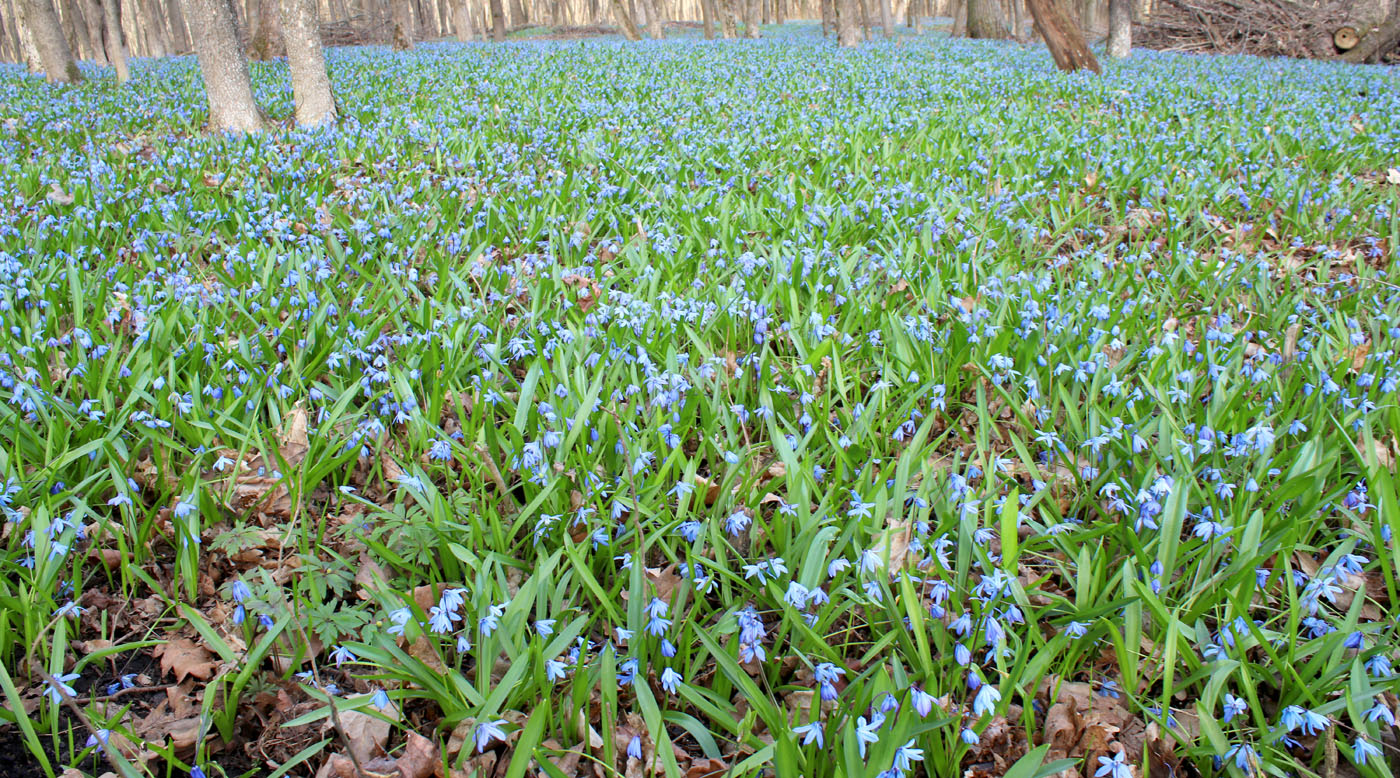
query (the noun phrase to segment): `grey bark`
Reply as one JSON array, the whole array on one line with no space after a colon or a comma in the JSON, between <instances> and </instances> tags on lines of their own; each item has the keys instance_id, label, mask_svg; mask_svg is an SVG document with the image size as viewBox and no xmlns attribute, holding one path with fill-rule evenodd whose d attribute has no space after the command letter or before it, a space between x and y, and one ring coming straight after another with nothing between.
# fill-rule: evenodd
<instances>
[{"instance_id":1,"label":"grey bark","mask_svg":"<svg viewBox=\"0 0 1400 778\"><path fill-rule=\"evenodd\" d=\"M953 25L951 33L954 37L965 37L967 33L968 4L969 0L955 0L955 5L952 11Z\"/></svg>"},{"instance_id":2,"label":"grey bark","mask_svg":"<svg viewBox=\"0 0 1400 778\"><path fill-rule=\"evenodd\" d=\"M296 121L299 126L310 127L334 123L338 113L326 67L315 0L280 0L280 20L293 87Z\"/></svg>"},{"instance_id":3,"label":"grey bark","mask_svg":"<svg viewBox=\"0 0 1400 778\"><path fill-rule=\"evenodd\" d=\"M263 129L263 118L253 96L247 60L240 44L233 8L228 0L184 0L186 13L205 88L209 111L209 130L215 132L256 132Z\"/></svg>"},{"instance_id":4,"label":"grey bark","mask_svg":"<svg viewBox=\"0 0 1400 778\"><path fill-rule=\"evenodd\" d=\"M286 52L278 20L278 0L257 0L249 19L250 33L248 47L248 56L256 60L270 60L281 56Z\"/></svg>"},{"instance_id":5,"label":"grey bark","mask_svg":"<svg viewBox=\"0 0 1400 778\"><path fill-rule=\"evenodd\" d=\"M854 47L859 45L861 37L858 25L856 0L834 0L834 8L836 19L838 45L842 47Z\"/></svg>"},{"instance_id":6,"label":"grey bark","mask_svg":"<svg viewBox=\"0 0 1400 778\"><path fill-rule=\"evenodd\" d=\"M63 34L59 19L50 0L21 0L24 22L29 31L47 81L51 83L78 83L82 81L82 75L77 66L68 43Z\"/></svg>"},{"instance_id":7,"label":"grey bark","mask_svg":"<svg viewBox=\"0 0 1400 778\"><path fill-rule=\"evenodd\" d=\"M894 32L892 20L891 0L875 0L879 5L881 29L883 35L887 38L893 37Z\"/></svg>"},{"instance_id":8,"label":"grey bark","mask_svg":"<svg viewBox=\"0 0 1400 778\"><path fill-rule=\"evenodd\" d=\"M504 42L506 38L506 18L502 0L489 0L489 6L491 15L492 27L492 37L495 42ZM635 35L635 27L631 32ZM631 36L631 40L637 39Z\"/></svg>"},{"instance_id":9,"label":"grey bark","mask_svg":"<svg viewBox=\"0 0 1400 778\"><path fill-rule=\"evenodd\" d=\"M129 79L129 74L125 41L121 23L118 0L101 0L104 28L103 38L107 56L115 70L118 83L125 84Z\"/></svg>"},{"instance_id":10,"label":"grey bark","mask_svg":"<svg viewBox=\"0 0 1400 778\"><path fill-rule=\"evenodd\" d=\"M105 51L103 36L103 21L101 5L99 0L82 0L82 14L87 30L87 37L90 41L92 58L98 65L105 65L109 64L108 58Z\"/></svg>"},{"instance_id":11,"label":"grey bark","mask_svg":"<svg viewBox=\"0 0 1400 778\"><path fill-rule=\"evenodd\" d=\"M16 8L18 12L17 21L17 30L22 57L30 74L37 75L44 73L44 67L30 28L23 18L25 0L17 0L19 4Z\"/></svg>"},{"instance_id":12,"label":"grey bark","mask_svg":"<svg viewBox=\"0 0 1400 778\"><path fill-rule=\"evenodd\" d=\"M392 48L397 51L413 50L415 38L414 9L410 0L391 0L392 24Z\"/></svg>"},{"instance_id":13,"label":"grey bark","mask_svg":"<svg viewBox=\"0 0 1400 778\"><path fill-rule=\"evenodd\" d=\"M1131 13L1130 0L1109 0L1109 27L1107 45L1107 55L1112 58L1124 58L1129 56L1131 45Z\"/></svg>"},{"instance_id":14,"label":"grey bark","mask_svg":"<svg viewBox=\"0 0 1400 778\"><path fill-rule=\"evenodd\" d=\"M659 40L663 38L664 34L662 30L660 17L657 11L657 5L655 0L640 0L642 7L642 11L645 17L645 25L648 37L654 40Z\"/></svg>"},{"instance_id":15,"label":"grey bark","mask_svg":"<svg viewBox=\"0 0 1400 778\"><path fill-rule=\"evenodd\" d=\"M699 0L699 3L702 16L703 35L706 40L714 39L715 35L713 5L711 0Z\"/></svg>"},{"instance_id":16,"label":"grey bark","mask_svg":"<svg viewBox=\"0 0 1400 778\"><path fill-rule=\"evenodd\" d=\"M528 12L522 0L511 0L511 8L512 24L516 27L522 27L529 24L529 17Z\"/></svg>"},{"instance_id":17,"label":"grey bark","mask_svg":"<svg viewBox=\"0 0 1400 778\"><path fill-rule=\"evenodd\" d=\"M456 37L461 42L469 42L474 38L470 7L467 0L455 0L453 11Z\"/></svg>"},{"instance_id":18,"label":"grey bark","mask_svg":"<svg viewBox=\"0 0 1400 778\"><path fill-rule=\"evenodd\" d=\"M1003 39L1007 37L1007 30L1003 19L999 0L967 0L967 36L976 39Z\"/></svg>"},{"instance_id":19,"label":"grey bark","mask_svg":"<svg viewBox=\"0 0 1400 778\"><path fill-rule=\"evenodd\" d=\"M760 9L759 4L762 0L739 0L743 5L744 13L745 37L751 39L758 39L761 34L759 20Z\"/></svg>"}]
</instances>

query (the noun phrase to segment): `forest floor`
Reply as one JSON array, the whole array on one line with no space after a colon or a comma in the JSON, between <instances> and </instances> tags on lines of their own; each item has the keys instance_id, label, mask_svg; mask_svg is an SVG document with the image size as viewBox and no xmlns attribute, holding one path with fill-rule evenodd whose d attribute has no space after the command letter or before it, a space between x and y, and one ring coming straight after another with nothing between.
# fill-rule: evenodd
<instances>
[{"instance_id":1,"label":"forest floor","mask_svg":"<svg viewBox=\"0 0 1400 778\"><path fill-rule=\"evenodd\" d=\"M254 64L255 92L281 128L257 137L209 136L193 60L138 61L125 88L99 69L81 87L51 87L8 66L0 77L0 475L0 776L245 776L898 776L1393 775L1400 761L1396 736L1400 385L1400 289L1392 273L1400 229L1400 76L1380 67L1136 52L1098 76L1060 74L1040 48L912 36L840 51L806 25L769 30L762 41L548 41L332 50L329 62L343 117L335 129L295 132L284 64Z\"/></svg>"}]
</instances>

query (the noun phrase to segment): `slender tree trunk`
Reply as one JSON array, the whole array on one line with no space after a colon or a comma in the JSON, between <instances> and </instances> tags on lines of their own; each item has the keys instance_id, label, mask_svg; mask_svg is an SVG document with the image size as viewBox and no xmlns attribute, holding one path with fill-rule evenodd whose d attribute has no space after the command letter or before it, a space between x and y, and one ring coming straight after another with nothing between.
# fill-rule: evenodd
<instances>
[{"instance_id":1,"label":"slender tree trunk","mask_svg":"<svg viewBox=\"0 0 1400 778\"><path fill-rule=\"evenodd\" d=\"M638 0L641 4L644 17L645 26L648 37L654 40L659 40L665 37L662 30L660 17L657 11L657 3L653 0Z\"/></svg>"},{"instance_id":2,"label":"slender tree trunk","mask_svg":"<svg viewBox=\"0 0 1400 778\"><path fill-rule=\"evenodd\" d=\"M1109 0L1109 31L1107 45L1107 55L1112 58L1125 58L1129 56L1131 45L1131 15L1130 0Z\"/></svg>"},{"instance_id":3,"label":"slender tree trunk","mask_svg":"<svg viewBox=\"0 0 1400 778\"><path fill-rule=\"evenodd\" d=\"M103 39L103 22L101 6L99 0L82 0L82 14L87 32L87 37L90 42L92 59L99 65L108 65L109 63L105 50Z\"/></svg>"},{"instance_id":4,"label":"slender tree trunk","mask_svg":"<svg viewBox=\"0 0 1400 778\"><path fill-rule=\"evenodd\" d=\"M209 107L209 129L214 132L256 132L263 129L263 118L253 96L247 61L239 41L234 12L229 0L184 0L186 13L191 29L203 79Z\"/></svg>"},{"instance_id":5,"label":"slender tree trunk","mask_svg":"<svg viewBox=\"0 0 1400 778\"><path fill-rule=\"evenodd\" d=\"M999 0L967 0L967 36L976 39L1003 39L1007 37L1007 31L1001 15L1001 9Z\"/></svg>"},{"instance_id":6,"label":"slender tree trunk","mask_svg":"<svg viewBox=\"0 0 1400 778\"><path fill-rule=\"evenodd\" d=\"M192 42L189 35L188 26L186 22L178 0L161 0L168 11L168 16L172 30L171 41L177 53L192 51Z\"/></svg>"},{"instance_id":7,"label":"slender tree trunk","mask_svg":"<svg viewBox=\"0 0 1400 778\"><path fill-rule=\"evenodd\" d=\"M70 44L77 59L82 60L91 60L95 59L93 43L89 34L89 28L81 7L86 3L76 0L71 0L66 4L60 4L57 8L61 16L62 25L66 37Z\"/></svg>"},{"instance_id":8,"label":"slender tree trunk","mask_svg":"<svg viewBox=\"0 0 1400 778\"><path fill-rule=\"evenodd\" d=\"M967 37L968 5L972 0L955 0L955 5L952 15L953 20L952 35L956 37Z\"/></svg>"},{"instance_id":9,"label":"slender tree trunk","mask_svg":"<svg viewBox=\"0 0 1400 778\"><path fill-rule=\"evenodd\" d=\"M283 56L285 48L278 22L278 0L257 0L253 13L250 17L250 31L247 56L256 60L268 60Z\"/></svg>"},{"instance_id":10,"label":"slender tree trunk","mask_svg":"<svg viewBox=\"0 0 1400 778\"><path fill-rule=\"evenodd\" d=\"M892 19L891 0L875 0L879 5L880 18L882 34L887 38L892 38L894 34Z\"/></svg>"},{"instance_id":11,"label":"slender tree trunk","mask_svg":"<svg viewBox=\"0 0 1400 778\"><path fill-rule=\"evenodd\" d=\"M734 7L735 0L715 0L715 4L720 16L722 36L727 39L732 39L737 37L737 26L736 15Z\"/></svg>"},{"instance_id":12,"label":"slender tree trunk","mask_svg":"<svg viewBox=\"0 0 1400 778\"><path fill-rule=\"evenodd\" d=\"M457 40L461 42L468 42L474 39L472 20L468 0L454 0L454 23Z\"/></svg>"},{"instance_id":13,"label":"slender tree trunk","mask_svg":"<svg viewBox=\"0 0 1400 778\"><path fill-rule=\"evenodd\" d=\"M833 24L835 12L834 4L833 0L818 0L820 8L821 22L821 30L824 38L829 34Z\"/></svg>"},{"instance_id":14,"label":"slender tree trunk","mask_svg":"<svg viewBox=\"0 0 1400 778\"><path fill-rule=\"evenodd\" d=\"M1010 0L1010 4L1012 33L1012 38L1018 41L1022 41L1024 32L1024 23L1022 9L1022 0Z\"/></svg>"},{"instance_id":15,"label":"slender tree trunk","mask_svg":"<svg viewBox=\"0 0 1400 778\"><path fill-rule=\"evenodd\" d=\"M633 20L623 0L610 0L614 17L621 28L624 36L629 41L638 41L641 37ZM497 3L501 0L492 0L493 3Z\"/></svg>"},{"instance_id":16,"label":"slender tree trunk","mask_svg":"<svg viewBox=\"0 0 1400 778\"><path fill-rule=\"evenodd\" d=\"M857 18L857 9L856 0L834 0L834 8L836 19L838 45L842 47L854 47L859 45L861 38Z\"/></svg>"},{"instance_id":17,"label":"slender tree trunk","mask_svg":"<svg viewBox=\"0 0 1400 778\"><path fill-rule=\"evenodd\" d=\"M13 0L6 0L3 17L0 21L3 25L5 58L9 61L19 62L23 60L23 49L20 40L20 30L17 17L13 5Z\"/></svg>"},{"instance_id":18,"label":"slender tree trunk","mask_svg":"<svg viewBox=\"0 0 1400 778\"><path fill-rule=\"evenodd\" d=\"M23 11L23 20L30 33L47 81L51 83L79 83L83 79L68 43L63 34L59 18L50 0L21 0Z\"/></svg>"},{"instance_id":19,"label":"slender tree trunk","mask_svg":"<svg viewBox=\"0 0 1400 778\"><path fill-rule=\"evenodd\" d=\"M862 40L869 40L873 37L871 31L872 23L867 0L857 0L861 27L862 31Z\"/></svg>"},{"instance_id":20,"label":"slender tree trunk","mask_svg":"<svg viewBox=\"0 0 1400 778\"><path fill-rule=\"evenodd\" d=\"M165 57L175 52L163 21L164 14L154 0L142 0L142 6L143 26L150 31L153 49L159 52L153 55L159 57Z\"/></svg>"},{"instance_id":21,"label":"slender tree trunk","mask_svg":"<svg viewBox=\"0 0 1400 778\"><path fill-rule=\"evenodd\" d=\"M281 28L287 55L294 95L296 121L299 126L310 127L334 123L338 113L327 71L320 33L316 0L279 0Z\"/></svg>"},{"instance_id":22,"label":"slender tree trunk","mask_svg":"<svg viewBox=\"0 0 1400 778\"><path fill-rule=\"evenodd\" d=\"M26 0L17 0L17 7L16 25L21 54L30 75L38 75L46 72L29 24L24 18L25 9L24 4Z\"/></svg>"},{"instance_id":23,"label":"slender tree trunk","mask_svg":"<svg viewBox=\"0 0 1400 778\"><path fill-rule=\"evenodd\" d=\"M522 0L511 0L511 20L512 26L517 28L523 27L529 24L529 18L527 10Z\"/></svg>"},{"instance_id":24,"label":"slender tree trunk","mask_svg":"<svg viewBox=\"0 0 1400 778\"><path fill-rule=\"evenodd\" d=\"M715 32L713 6L713 0L700 0L700 7L702 18L704 38L709 41L715 37Z\"/></svg>"},{"instance_id":25,"label":"slender tree trunk","mask_svg":"<svg viewBox=\"0 0 1400 778\"><path fill-rule=\"evenodd\" d=\"M396 51L413 50L416 36L413 15L414 11L410 0L391 0L392 24L392 48Z\"/></svg>"},{"instance_id":26,"label":"slender tree trunk","mask_svg":"<svg viewBox=\"0 0 1400 778\"><path fill-rule=\"evenodd\" d=\"M506 38L506 19L503 4L503 0L489 0L492 24L492 38L497 42L503 42Z\"/></svg>"},{"instance_id":27,"label":"slender tree trunk","mask_svg":"<svg viewBox=\"0 0 1400 778\"><path fill-rule=\"evenodd\" d=\"M115 69L118 83L125 84L129 79L125 41L121 23L118 0L101 0L104 28L104 41L107 57Z\"/></svg>"},{"instance_id":28,"label":"slender tree trunk","mask_svg":"<svg viewBox=\"0 0 1400 778\"><path fill-rule=\"evenodd\" d=\"M745 37L751 39L757 39L761 36L759 21L759 2L762 0L739 0L742 5L744 12Z\"/></svg>"},{"instance_id":29,"label":"slender tree trunk","mask_svg":"<svg viewBox=\"0 0 1400 778\"><path fill-rule=\"evenodd\" d=\"M1099 63L1087 45L1073 18L1059 0L1027 0L1027 5L1034 20L1036 28L1046 43L1058 67L1066 72L1084 68L1096 73L1100 72Z\"/></svg>"}]
</instances>

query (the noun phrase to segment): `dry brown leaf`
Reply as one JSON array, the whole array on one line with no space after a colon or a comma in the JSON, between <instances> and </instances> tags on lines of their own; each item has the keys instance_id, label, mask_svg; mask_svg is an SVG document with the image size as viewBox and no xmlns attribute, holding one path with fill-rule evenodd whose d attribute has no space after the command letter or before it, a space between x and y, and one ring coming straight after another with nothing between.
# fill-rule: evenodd
<instances>
[{"instance_id":1,"label":"dry brown leaf","mask_svg":"<svg viewBox=\"0 0 1400 778\"><path fill-rule=\"evenodd\" d=\"M407 735L407 745L396 761L398 771L402 778L427 778L433 774L440 761L438 748L434 742L411 731Z\"/></svg>"},{"instance_id":2,"label":"dry brown leaf","mask_svg":"<svg viewBox=\"0 0 1400 778\"><path fill-rule=\"evenodd\" d=\"M340 723L349 746L356 759L363 763L384 754L391 728L389 720L358 710L350 710L339 713ZM333 729L334 725L328 721L327 730Z\"/></svg>"},{"instance_id":3,"label":"dry brown leaf","mask_svg":"<svg viewBox=\"0 0 1400 778\"><path fill-rule=\"evenodd\" d=\"M694 760L685 774L685 778L718 778L726 773L729 768L725 762L719 759L704 758Z\"/></svg>"},{"instance_id":4,"label":"dry brown leaf","mask_svg":"<svg viewBox=\"0 0 1400 778\"><path fill-rule=\"evenodd\" d=\"M64 191L62 187L56 182L50 183L50 190L47 195L47 199L51 202L57 205L71 205L74 201L74 196Z\"/></svg>"},{"instance_id":5,"label":"dry brown leaf","mask_svg":"<svg viewBox=\"0 0 1400 778\"><path fill-rule=\"evenodd\" d=\"M1396 185L1400 185L1400 169L1394 168L1392 167L1387 170L1386 175L1386 180L1389 184Z\"/></svg>"},{"instance_id":6,"label":"dry brown leaf","mask_svg":"<svg viewBox=\"0 0 1400 778\"><path fill-rule=\"evenodd\" d=\"M910 521L899 518L891 518L886 529L882 534L872 550L876 553L881 560L888 560L887 570L896 571L903 569L911 561L908 557L908 550L913 538L913 526Z\"/></svg>"},{"instance_id":7,"label":"dry brown leaf","mask_svg":"<svg viewBox=\"0 0 1400 778\"><path fill-rule=\"evenodd\" d=\"M217 665L217 661L207 649L186 638L177 638L155 648L153 654L160 658L160 666L163 672L173 674L177 683L184 681L188 676L207 681L211 678Z\"/></svg>"}]
</instances>

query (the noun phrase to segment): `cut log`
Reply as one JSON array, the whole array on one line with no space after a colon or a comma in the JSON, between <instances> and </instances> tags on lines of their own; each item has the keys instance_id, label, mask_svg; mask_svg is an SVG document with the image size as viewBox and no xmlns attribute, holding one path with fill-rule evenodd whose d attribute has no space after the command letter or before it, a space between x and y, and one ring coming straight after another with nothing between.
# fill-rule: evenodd
<instances>
[{"instance_id":1,"label":"cut log","mask_svg":"<svg viewBox=\"0 0 1400 778\"><path fill-rule=\"evenodd\" d=\"M1344 26L1334 31L1333 36L1333 42L1339 51L1347 51L1355 47L1360 40L1358 32L1354 27Z\"/></svg>"},{"instance_id":2,"label":"cut log","mask_svg":"<svg viewBox=\"0 0 1400 778\"><path fill-rule=\"evenodd\" d=\"M1343 55L1345 61L1353 63L1362 63L1377 60L1383 55L1400 45L1400 8L1396 8L1381 26L1362 37L1358 44Z\"/></svg>"},{"instance_id":3,"label":"cut log","mask_svg":"<svg viewBox=\"0 0 1400 778\"><path fill-rule=\"evenodd\" d=\"M1081 31L1060 0L1026 0L1037 30L1045 41L1056 64L1063 71L1070 72L1080 69L1087 69L1095 73L1101 72L1098 61L1087 45Z\"/></svg>"}]
</instances>

